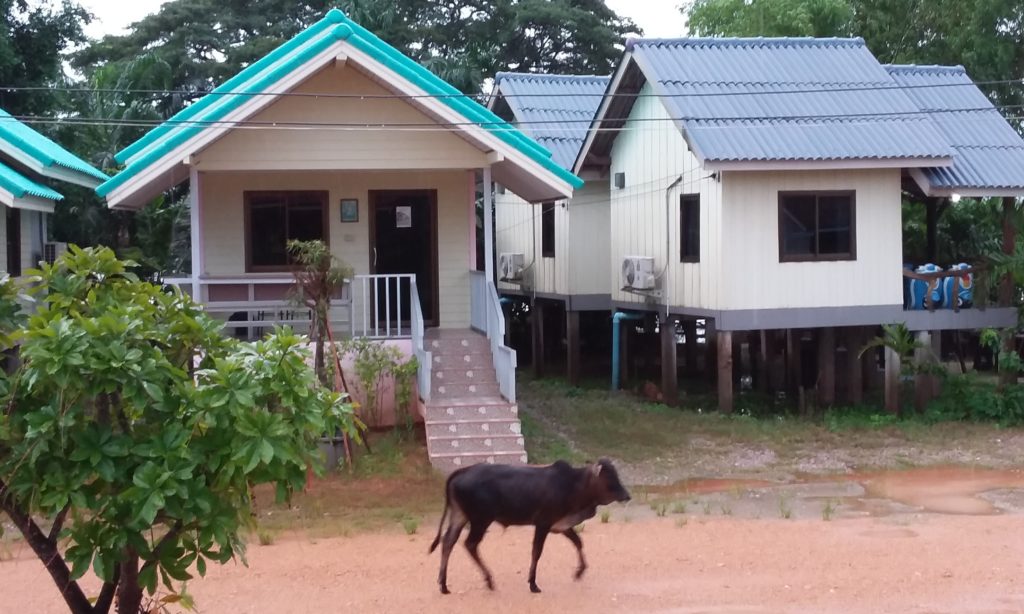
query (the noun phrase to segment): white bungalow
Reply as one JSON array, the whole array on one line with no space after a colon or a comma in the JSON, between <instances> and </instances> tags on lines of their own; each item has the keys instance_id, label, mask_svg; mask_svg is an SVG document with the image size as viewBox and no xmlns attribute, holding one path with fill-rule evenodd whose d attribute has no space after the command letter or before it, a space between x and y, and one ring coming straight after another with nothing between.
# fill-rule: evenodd
<instances>
[{"instance_id":1,"label":"white bungalow","mask_svg":"<svg viewBox=\"0 0 1024 614\"><path fill-rule=\"evenodd\" d=\"M550 312L565 316L566 357L568 380L575 385L580 379L581 313L606 316L610 308L611 279L608 274L609 258L609 201L607 174L592 173L582 177L587 182L571 199L545 202L539 207L532 206L500 184L495 187L495 241L498 254L498 290L504 295L520 297L529 301L532 325L532 365L537 376L544 372L545 340L545 314ZM566 168L571 167L585 139L590 122L599 106L609 81L609 77L516 73L497 73L488 108L521 129L551 151L555 162Z\"/></svg>"},{"instance_id":2,"label":"white bungalow","mask_svg":"<svg viewBox=\"0 0 1024 614\"><path fill-rule=\"evenodd\" d=\"M1024 144L960 68L883 67L859 39L679 39L630 42L573 168L577 174L606 173L610 176L612 307L625 311L658 313L662 321L682 320L685 329L702 317L717 334L717 361L709 360L709 375L717 371L720 405L732 409L734 359L741 360L739 343L747 341L758 386L791 390L816 389L819 404L835 402L837 359L843 365L845 401L859 403L864 379L856 352L876 325L903 321L916 332L1014 325L1017 313L1010 308L960 309L958 300L944 309L905 310L900 206L906 190L931 197L1024 196ZM663 326L663 391L670 400L676 394L674 326ZM783 363L787 385L771 383L770 365ZM895 383L897 372L891 359L887 382Z\"/></svg>"},{"instance_id":3,"label":"white bungalow","mask_svg":"<svg viewBox=\"0 0 1024 614\"><path fill-rule=\"evenodd\" d=\"M48 222L56 204L65 197L52 186L67 183L94 189L108 177L62 147L0 109L0 204L4 205L4 213L0 217L0 231L5 247L0 253L0 269L14 277L21 276L24 270L38 266L39 261L52 261L66 249L66 245L48 241Z\"/></svg>"},{"instance_id":4,"label":"white bungalow","mask_svg":"<svg viewBox=\"0 0 1024 614\"><path fill-rule=\"evenodd\" d=\"M476 271L476 185L481 180L489 221L492 178L532 203L569 198L583 182L554 162L543 147L334 9L322 19L118 154L126 168L97 189L111 207L138 209L167 188L187 180L192 194L192 274L178 282L213 311L235 320L228 324L250 328L304 320L285 299L292 282L285 245L288 239L323 239L334 254L355 268L355 277L335 305L335 331L394 342L419 359L418 391L432 462L445 469L472 462L526 462L515 403L515 353L503 345L504 320L492 278L493 259L486 258L486 271ZM493 237L486 231L486 253L493 253Z\"/></svg>"}]
</instances>

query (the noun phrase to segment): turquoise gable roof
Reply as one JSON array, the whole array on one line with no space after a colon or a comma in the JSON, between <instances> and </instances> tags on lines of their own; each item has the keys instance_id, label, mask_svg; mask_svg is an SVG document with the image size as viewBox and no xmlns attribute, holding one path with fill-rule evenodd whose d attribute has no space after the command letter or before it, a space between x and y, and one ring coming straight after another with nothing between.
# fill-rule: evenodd
<instances>
[{"instance_id":1,"label":"turquoise gable roof","mask_svg":"<svg viewBox=\"0 0 1024 614\"><path fill-rule=\"evenodd\" d=\"M18 120L0 108L0 138L18 151L29 157L43 167L52 167L56 166L85 175L99 181L108 180L108 176L71 153L53 141ZM6 147L0 142L0 151L4 151ZM13 151L5 151L11 156L17 156Z\"/></svg>"},{"instance_id":2,"label":"turquoise gable roof","mask_svg":"<svg viewBox=\"0 0 1024 614\"><path fill-rule=\"evenodd\" d=\"M116 155L118 162L127 163L126 168L96 189L104 197L174 149L205 130L211 123L222 120L256 94L262 93L286 76L340 40L344 40L459 113L465 120L483 127L555 176L575 188L582 187L583 181L554 162L549 151L475 101L383 41L336 9L332 9L325 17L244 70Z\"/></svg>"},{"instance_id":3,"label":"turquoise gable roof","mask_svg":"<svg viewBox=\"0 0 1024 614\"><path fill-rule=\"evenodd\" d=\"M9 192L16 198L33 197L54 201L62 200L63 196L55 191L24 176L3 163L0 163L0 187Z\"/></svg>"}]
</instances>

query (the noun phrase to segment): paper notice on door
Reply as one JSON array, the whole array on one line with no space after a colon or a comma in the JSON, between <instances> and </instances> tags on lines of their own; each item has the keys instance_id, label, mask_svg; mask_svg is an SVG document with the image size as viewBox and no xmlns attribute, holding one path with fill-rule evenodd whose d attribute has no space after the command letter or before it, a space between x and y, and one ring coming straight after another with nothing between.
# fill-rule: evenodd
<instances>
[{"instance_id":1,"label":"paper notice on door","mask_svg":"<svg viewBox=\"0 0 1024 614\"><path fill-rule=\"evenodd\" d=\"M412 224L412 219L411 206L396 206L396 228L411 228Z\"/></svg>"}]
</instances>

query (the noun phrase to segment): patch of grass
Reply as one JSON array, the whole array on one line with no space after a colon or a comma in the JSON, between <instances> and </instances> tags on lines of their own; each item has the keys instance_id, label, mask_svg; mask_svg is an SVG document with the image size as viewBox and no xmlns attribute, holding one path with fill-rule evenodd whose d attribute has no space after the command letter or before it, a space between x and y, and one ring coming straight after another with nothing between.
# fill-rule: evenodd
<instances>
[{"instance_id":1,"label":"patch of grass","mask_svg":"<svg viewBox=\"0 0 1024 614\"><path fill-rule=\"evenodd\" d=\"M601 511L600 518L600 522L604 524L608 523L611 518L611 511L606 509Z\"/></svg>"},{"instance_id":2,"label":"patch of grass","mask_svg":"<svg viewBox=\"0 0 1024 614\"><path fill-rule=\"evenodd\" d=\"M525 411L521 411L519 415L527 453L531 463L542 464L548 464L560 459L576 464L584 460L578 453L574 451L565 437L545 426L543 422Z\"/></svg>"},{"instance_id":3,"label":"patch of grass","mask_svg":"<svg viewBox=\"0 0 1024 614\"><path fill-rule=\"evenodd\" d=\"M780 518L785 519L791 519L792 517L793 511L789 495L784 494L779 496L778 503L778 507Z\"/></svg>"},{"instance_id":4,"label":"patch of grass","mask_svg":"<svg viewBox=\"0 0 1024 614\"><path fill-rule=\"evenodd\" d=\"M404 530L407 535L412 535L416 533L419 525L419 521L415 518L407 517L402 519L402 525Z\"/></svg>"},{"instance_id":5,"label":"patch of grass","mask_svg":"<svg viewBox=\"0 0 1024 614\"><path fill-rule=\"evenodd\" d=\"M258 528L257 531L257 535L258 541L261 546L269 546L273 544L275 540L275 534L271 531L264 528Z\"/></svg>"},{"instance_id":6,"label":"patch of grass","mask_svg":"<svg viewBox=\"0 0 1024 614\"><path fill-rule=\"evenodd\" d=\"M687 508L685 501L678 501L672 504L671 511L672 514L686 514Z\"/></svg>"},{"instance_id":7,"label":"patch of grass","mask_svg":"<svg viewBox=\"0 0 1024 614\"><path fill-rule=\"evenodd\" d=\"M356 456L352 475L359 477L394 477L401 473L407 447L399 431L392 431L375 438L371 437L372 454L366 454L364 450L360 449L363 453Z\"/></svg>"},{"instance_id":8,"label":"patch of grass","mask_svg":"<svg viewBox=\"0 0 1024 614\"><path fill-rule=\"evenodd\" d=\"M822 521L831 521L836 511L836 506L832 499L828 499L824 505L822 509Z\"/></svg>"},{"instance_id":9,"label":"patch of grass","mask_svg":"<svg viewBox=\"0 0 1024 614\"><path fill-rule=\"evenodd\" d=\"M664 503L660 503L653 506L657 517L663 517L667 515L668 509L668 505Z\"/></svg>"},{"instance_id":10,"label":"patch of grass","mask_svg":"<svg viewBox=\"0 0 1024 614\"><path fill-rule=\"evenodd\" d=\"M711 515L712 511L712 503L709 501L704 501L702 507L704 515Z\"/></svg>"},{"instance_id":11,"label":"patch of grass","mask_svg":"<svg viewBox=\"0 0 1024 614\"><path fill-rule=\"evenodd\" d=\"M719 507L722 514L726 516L731 516L733 512L731 505L727 502L722 502Z\"/></svg>"},{"instance_id":12,"label":"patch of grass","mask_svg":"<svg viewBox=\"0 0 1024 614\"><path fill-rule=\"evenodd\" d=\"M677 518L675 521L675 525L677 528L681 528L686 526L688 522L688 518L684 516L684 517Z\"/></svg>"},{"instance_id":13,"label":"patch of grass","mask_svg":"<svg viewBox=\"0 0 1024 614\"><path fill-rule=\"evenodd\" d=\"M632 521L632 517L630 514L627 514L623 515L622 520L625 523L629 523Z\"/></svg>"}]
</instances>

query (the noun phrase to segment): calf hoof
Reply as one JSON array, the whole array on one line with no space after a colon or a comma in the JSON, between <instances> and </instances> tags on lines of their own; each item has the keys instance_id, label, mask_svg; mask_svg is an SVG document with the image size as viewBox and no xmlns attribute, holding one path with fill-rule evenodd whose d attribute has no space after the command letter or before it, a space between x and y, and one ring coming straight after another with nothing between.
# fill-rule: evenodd
<instances>
[{"instance_id":1,"label":"calf hoof","mask_svg":"<svg viewBox=\"0 0 1024 614\"><path fill-rule=\"evenodd\" d=\"M446 595L451 593L446 585L441 585L440 590L441 594Z\"/></svg>"},{"instance_id":2,"label":"calf hoof","mask_svg":"<svg viewBox=\"0 0 1024 614\"><path fill-rule=\"evenodd\" d=\"M495 590L493 580L489 577L485 580L488 590L493 591Z\"/></svg>"},{"instance_id":3,"label":"calf hoof","mask_svg":"<svg viewBox=\"0 0 1024 614\"><path fill-rule=\"evenodd\" d=\"M542 592L540 588L534 583L530 584L530 589L532 593L540 593Z\"/></svg>"},{"instance_id":4,"label":"calf hoof","mask_svg":"<svg viewBox=\"0 0 1024 614\"><path fill-rule=\"evenodd\" d=\"M586 567L582 567L577 569L574 575L574 579L578 581L582 578L586 570Z\"/></svg>"}]
</instances>

